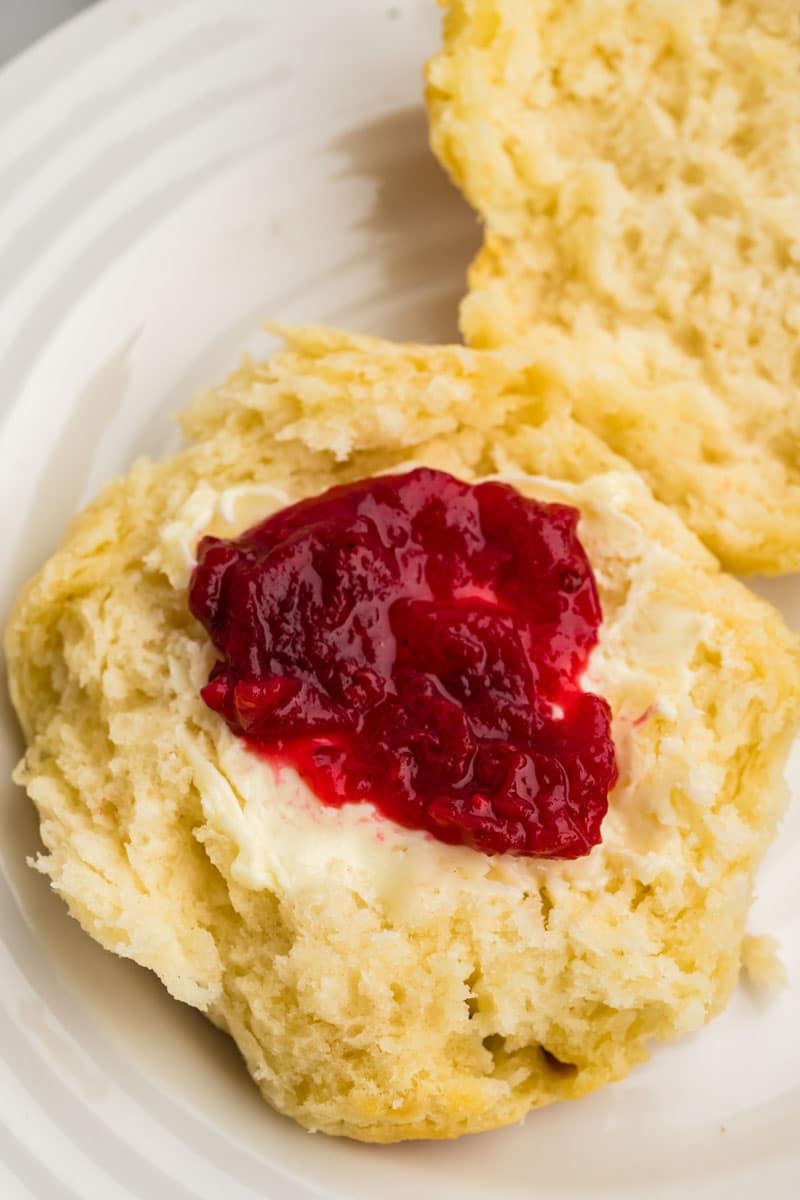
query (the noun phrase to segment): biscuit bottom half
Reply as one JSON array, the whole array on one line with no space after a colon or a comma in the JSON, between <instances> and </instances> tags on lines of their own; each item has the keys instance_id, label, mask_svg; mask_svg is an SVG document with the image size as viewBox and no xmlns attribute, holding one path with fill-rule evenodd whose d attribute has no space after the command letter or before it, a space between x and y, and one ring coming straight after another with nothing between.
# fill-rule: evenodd
<instances>
[{"instance_id":1,"label":"biscuit bottom half","mask_svg":"<svg viewBox=\"0 0 800 1200\"><path fill-rule=\"evenodd\" d=\"M453 1137L518 1121L528 1110L618 1080L647 1055L649 1043L696 1029L725 1006L739 972L753 873L784 806L783 764L798 712L798 646L775 612L726 575L676 515L655 501L638 475L570 417L566 399L522 352L393 345L319 329L286 331L287 347L261 365L246 363L220 388L198 398L182 419L186 448L163 462L140 461L73 522L62 547L21 594L5 634L11 689L29 747L16 775L38 807L45 850L36 862L86 931L106 948L156 971L173 996L199 1008L233 1037L265 1098L306 1127L369 1141ZM395 826L366 803L326 808L292 772L255 758L199 697L215 656L205 633L189 613L186 594L196 543L203 533L233 535L287 503L343 481L424 463L468 480L500 476L531 497L572 503L582 513L579 532L598 581L605 619L586 683L610 702L619 773L598 847L571 862L486 855Z\"/></svg>"}]
</instances>

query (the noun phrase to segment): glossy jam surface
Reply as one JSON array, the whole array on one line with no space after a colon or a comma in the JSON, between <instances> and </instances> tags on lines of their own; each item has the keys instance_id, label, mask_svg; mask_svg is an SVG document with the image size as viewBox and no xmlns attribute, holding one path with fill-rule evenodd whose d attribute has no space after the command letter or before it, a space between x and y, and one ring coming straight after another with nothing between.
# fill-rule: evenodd
<instances>
[{"instance_id":1,"label":"glossy jam surface","mask_svg":"<svg viewBox=\"0 0 800 1200\"><path fill-rule=\"evenodd\" d=\"M190 610L204 624L220 656L202 696L252 748L275 762L291 764L325 804L367 800L402 826L428 831L443 842L466 844L482 852L575 858L596 845L616 771L608 705L579 682L598 636L601 612L593 573L577 534L578 512L571 507L528 500L506 483L467 485L442 472L425 468L341 486L280 511L235 540L202 539L190 589Z\"/></svg>"}]
</instances>

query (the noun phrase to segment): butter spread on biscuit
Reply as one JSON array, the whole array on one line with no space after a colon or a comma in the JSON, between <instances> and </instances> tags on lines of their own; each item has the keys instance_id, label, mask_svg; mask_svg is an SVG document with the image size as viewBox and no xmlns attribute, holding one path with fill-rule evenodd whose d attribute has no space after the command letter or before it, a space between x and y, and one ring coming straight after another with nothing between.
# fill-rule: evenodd
<instances>
[{"instance_id":1,"label":"butter spread on biscuit","mask_svg":"<svg viewBox=\"0 0 800 1200\"><path fill-rule=\"evenodd\" d=\"M639 483L627 473L609 473L577 486L509 469L485 480L506 482L528 495L578 506L582 514L581 526L592 546L598 539L632 563L625 606L601 627L584 685L612 699L617 716L613 735L621 774L603 830L605 844L583 861L539 863L542 878L557 888L563 871L571 879L589 879L598 887L608 875L607 860L628 864L641 878L653 880L674 874L677 888L683 879L681 838L671 827L670 809L675 789L686 789L698 802L711 803L724 775L708 763L687 764L680 738L669 730L699 716L693 697L693 659L714 636L713 618L652 588L661 571L680 568L680 559L664 546L649 540L633 515ZM332 873L352 878L360 893L395 909L400 895L413 890L421 877L463 875L464 857L418 832L385 822L371 806L346 802L334 811L321 806L293 768L271 764L253 755L220 722L215 763L191 751L192 768L209 825L238 848L232 869L241 885L256 890L274 886L280 880L312 886ZM163 533L154 553L168 572L172 545L190 546L211 531L237 538L251 524L279 510L287 493L257 484L215 492L204 485ZM634 726L642 716L660 727L659 777L652 779L652 764L634 736ZM194 557L189 551L176 586L187 587ZM503 877L514 878L513 860L500 859L494 869ZM668 683L669 700L654 685L653 662ZM201 527L195 517L202 504L209 524ZM600 567L601 594L607 581Z\"/></svg>"}]
</instances>

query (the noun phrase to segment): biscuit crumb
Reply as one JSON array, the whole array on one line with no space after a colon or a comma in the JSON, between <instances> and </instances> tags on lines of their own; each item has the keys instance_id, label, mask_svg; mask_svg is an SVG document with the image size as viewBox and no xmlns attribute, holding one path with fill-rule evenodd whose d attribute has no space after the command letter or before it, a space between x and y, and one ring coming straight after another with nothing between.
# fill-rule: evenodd
<instances>
[{"instance_id":1,"label":"biscuit crumb","mask_svg":"<svg viewBox=\"0 0 800 1200\"><path fill-rule=\"evenodd\" d=\"M753 986L761 990L773 993L785 988L788 982L786 969L780 957L780 944L774 936L765 934L759 935L747 934L743 940L741 957L742 969Z\"/></svg>"}]
</instances>

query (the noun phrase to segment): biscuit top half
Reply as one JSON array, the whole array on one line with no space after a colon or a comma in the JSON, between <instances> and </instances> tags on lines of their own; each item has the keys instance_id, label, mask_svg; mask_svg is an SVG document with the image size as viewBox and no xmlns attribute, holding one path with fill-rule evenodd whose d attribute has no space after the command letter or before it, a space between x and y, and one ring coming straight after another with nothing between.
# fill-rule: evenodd
<instances>
[{"instance_id":1,"label":"biscuit top half","mask_svg":"<svg viewBox=\"0 0 800 1200\"><path fill-rule=\"evenodd\" d=\"M676 508L729 568L742 572L795 570L800 564L800 220L796 198L800 189L800 12L792 0L696 0L598 0L592 3L513 0L451 0L445 4L444 47L427 69L432 148L485 222L485 243L470 271L470 292L460 309L463 334L476 347L523 341L559 374L580 418L643 471L658 497Z\"/></svg>"}]
</instances>

